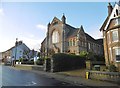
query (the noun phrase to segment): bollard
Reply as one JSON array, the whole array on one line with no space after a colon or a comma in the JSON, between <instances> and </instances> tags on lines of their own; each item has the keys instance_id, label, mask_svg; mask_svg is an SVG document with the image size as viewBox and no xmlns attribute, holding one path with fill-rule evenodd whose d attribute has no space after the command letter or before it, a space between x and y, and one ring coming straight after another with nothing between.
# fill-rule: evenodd
<instances>
[{"instance_id":1,"label":"bollard","mask_svg":"<svg viewBox=\"0 0 120 88\"><path fill-rule=\"evenodd\" d=\"M89 72L86 72L86 79L89 79Z\"/></svg>"}]
</instances>

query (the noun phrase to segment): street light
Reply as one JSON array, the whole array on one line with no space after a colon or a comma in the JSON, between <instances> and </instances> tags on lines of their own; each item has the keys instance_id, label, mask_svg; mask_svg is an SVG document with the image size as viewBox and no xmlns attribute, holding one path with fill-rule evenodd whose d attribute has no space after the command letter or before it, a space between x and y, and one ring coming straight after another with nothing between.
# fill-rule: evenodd
<instances>
[{"instance_id":1,"label":"street light","mask_svg":"<svg viewBox=\"0 0 120 88\"><path fill-rule=\"evenodd\" d=\"M16 38L15 47L15 54L14 63L14 67L16 63L16 61L17 49L18 38Z\"/></svg>"}]
</instances>

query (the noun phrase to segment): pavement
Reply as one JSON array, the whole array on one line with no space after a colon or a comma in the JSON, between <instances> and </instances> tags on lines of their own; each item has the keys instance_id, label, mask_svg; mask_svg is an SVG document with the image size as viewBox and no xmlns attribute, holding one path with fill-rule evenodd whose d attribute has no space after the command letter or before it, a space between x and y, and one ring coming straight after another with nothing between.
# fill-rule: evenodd
<instances>
[{"instance_id":1,"label":"pavement","mask_svg":"<svg viewBox=\"0 0 120 88\"><path fill-rule=\"evenodd\" d=\"M120 85L113 83L105 81L95 80L87 79L82 77L74 76L67 75L59 72L54 72L56 73L41 71L33 70L29 70L30 72L34 72L38 74L47 76L47 77L62 81L73 84L79 86L114 86L120 88ZM24 66L23 64L22 66Z\"/></svg>"}]
</instances>

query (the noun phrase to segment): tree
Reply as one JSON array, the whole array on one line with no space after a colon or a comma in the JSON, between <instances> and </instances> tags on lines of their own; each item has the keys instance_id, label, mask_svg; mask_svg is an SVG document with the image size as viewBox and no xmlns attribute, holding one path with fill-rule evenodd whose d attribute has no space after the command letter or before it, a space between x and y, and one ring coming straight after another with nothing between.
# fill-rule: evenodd
<instances>
[{"instance_id":1,"label":"tree","mask_svg":"<svg viewBox=\"0 0 120 88\"><path fill-rule=\"evenodd\" d=\"M40 57L40 52L38 52L37 57L41 58Z\"/></svg>"},{"instance_id":2,"label":"tree","mask_svg":"<svg viewBox=\"0 0 120 88\"><path fill-rule=\"evenodd\" d=\"M30 51L28 50L24 50L23 54L23 58L26 59L30 59Z\"/></svg>"},{"instance_id":3,"label":"tree","mask_svg":"<svg viewBox=\"0 0 120 88\"><path fill-rule=\"evenodd\" d=\"M87 57L86 56L87 60L93 60L94 59L94 55L93 52L88 52Z\"/></svg>"},{"instance_id":4,"label":"tree","mask_svg":"<svg viewBox=\"0 0 120 88\"><path fill-rule=\"evenodd\" d=\"M82 51L81 50L80 55L81 57L85 57L87 61L88 60L93 60L94 58L94 54L92 52Z\"/></svg>"},{"instance_id":5,"label":"tree","mask_svg":"<svg viewBox=\"0 0 120 88\"><path fill-rule=\"evenodd\" d=\"M87 57L88 53L89 52L83 51L81 51L80 54L81 57Z\"/></svg>"}]
</instances>

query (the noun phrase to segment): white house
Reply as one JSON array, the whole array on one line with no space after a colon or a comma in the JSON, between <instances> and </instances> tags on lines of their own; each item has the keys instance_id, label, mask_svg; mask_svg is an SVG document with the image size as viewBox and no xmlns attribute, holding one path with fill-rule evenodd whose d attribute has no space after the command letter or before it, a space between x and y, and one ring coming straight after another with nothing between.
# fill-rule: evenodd
<instances>
[{"instance_id":1,"label":"white house","mask_svg":"<svg viewBox=\"0 0 120 88\"><path fill-rule=\"evenodd\" d=\"M19 60L20 58L24 58L28 59L30 50L22 41L18 41L15 47L12 48L11 53L11 58L14 59Z\"/></svg>"}]
</instances>

